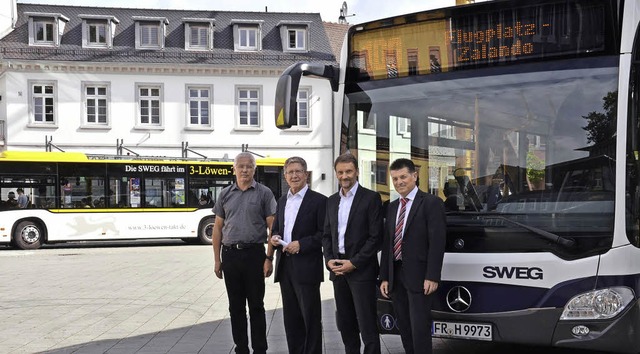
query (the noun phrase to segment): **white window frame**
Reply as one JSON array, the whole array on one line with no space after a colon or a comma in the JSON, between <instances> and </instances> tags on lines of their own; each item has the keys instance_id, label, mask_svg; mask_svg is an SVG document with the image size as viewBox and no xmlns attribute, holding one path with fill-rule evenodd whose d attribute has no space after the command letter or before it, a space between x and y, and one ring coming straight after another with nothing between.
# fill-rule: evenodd
<instances>
[{"instance_id":1,"label":"white window frame","mask_svg":"<svg viewBox=\"0 0 640 354\"><path fill-rule=\"evenodd\" d=\"M82 121L82 128L95 129L109 129L111 125L110 113L111 111L110 86L110 82L82 82L82 98L83 102ZM98 101L102 99L105 100L105 122L99 122L99 105ZM90 120L89 107L89 100L95 101L95 107L96 111L92 114L95 121L91 122ZM87 92L89 88L93 88L97 91L92 95ZM98 90L101 88L105 89L105 95L100 95Z\"/></svg>"},{"instance_id":2,"label":"white window frame","mask_svg":"<svg viewBox=\"0 0 640 354\"><path fill-rule=\"evenodd\" d=\"M24 12L24 16L28 16L28 32L29 36L28 40L30 46L53 46L58 47L60 44L62 35L66 24L69 20L68 18L59 13ZM38 24L44 24L44 37L41 41L37 39L38 33L37 28ZM51 40L47 40L47 25L51 26L50 33L51 31Z\"/></svg>"},{"instance_id":3,"label":"white window frame","mask_svg":"<svg viewBox=\"0 0 640 354\"><path fill-rule=\"evenodd\" d=\"M215 24L213 19L208 19L207 23L200 19L183 19L185 28L185 50L194 50L201 51L206 50L208 51L213 49L213 41L214 31L213 31ZM206 39L203 44L203 41L199 40L197 44L192 44L193 35L192 31L196 28L198 31L198 36L201 40L201 36L206 34Z\"/></svg>"},{"instance_id":4,"label":"white window frame","mask_svg":"<svg viewBox=\"0 0 640 354\"><path fill-rule=\"evenodd\" d=\"M112 16L96 15L81 14L77 16L82 19L82 44L83 48L113 48L113 37L115 33L115 26L119 23L118 19ZM90 34L91 30L91 27L104 28L105 42L94 41Z\"/></svg>"},{"instance_id":5,"label":"white window frame","mask_svg":"<svg viewBox=\"0 0 640 354\"><path fill-rule=\"evenodd\" d=\"M186 112L186 117L185 130L213 130L213 85L206 85L188 84L185 86ZM191 102L198 102L198 123L192 123L191 118ZM208 117L209 121L205 124L201 123L201 103L205 103L208 109L209 116ZM191 97L191 90L196 90L200 91L204 90L208 90L208 97L204 98L200 96L196 97Z\"/></svg>"},{"instance_id":6,"label":"white window frame","mask_svg":"<svg viewBox=\"0 0 640 354\"><path fill-rule=\"evenodd\" d=\"M307 51L307 30L303 28L288 28L287 31L287 36L286 40L287 46L287 50L292 51ZM295 40L295 45L291 46L290 38L293 33ZM302 41L302 45L300 47L299 43L300 39Z\"/></svg>"},{"instance_id":7,"label":"white window frame","mask_svg":"<svg viewBox=\"0 0 640 354\"><path fill-rule=\"evenodd\" d=\"M58 109L57 100L57 81L34 81L28 80L29 94L29 127L47 127L45 128L57 127L57 113ZM46 121L46 107L51 105L52 111L52 121ZM36 104L36 100L38 99L42 100L40 106L42 106L41 111L37 113ZM52 93L45 93L45 86L52 86ZM42 93L35 93L35 87L39 85L42 89ZM45 102L50 99L51 104L49 105Z\"/></svg>"},{"instance_id":8,"label":"white window frame","mask_svg":"<svg viewBox=\"0 0 640 354\"><path fill-rule=\"evenodd\" d=\"M234 44L234 51L260 51L262 48L262 26L263 20L240 20L232 19L231 22L233 26ZM255 41L254 45L250 45L249 40L249 33L255 33Z\"/></svg>"},{"instance_id":9,"label":"white window frame","mask_svg":"<svg viewBox=\"0 0 640 354\"><path fill-rule=\"evenodd\" d=\"M297 127L303 129L307 129L311 127L310 117L311 117L310 111L311 93L311 89L308 87L300 87L298 91L297 100L298 123ZM301 115L302 109L305 104L306 106L306 117L304 117L306 120L306 124L301 124ZM302 98L301 95L306 95L306 98Z\"/></svg>"},{"instance_id":10,"label":"white window frame","mask_svg":"<svg viewBox=\"0 0 640 354\"><path fill-rule=\"evenodd\" d=\"M165 43L166 29L168 22L167 18L137 16L133 16L133 20L135 21L135 43L136 49L146 50L147 49L164 49ZM151 40L153 37L153 29L157 30L157 44L150 41L151 42L144 43L145 38ZM150 31L147 36L144 35L146 31Z\"/></svg>"},{"instance_id":11,"label":"white window frame","mask_svg":"<svg viewBox=\"0 0 640 354\"><path fill-rule=\"evenodd\" d=\"M236 94L235 107L236 105L236 130L262 130L262 86L236 86L235 90ZM256 124L251 124L250 110L249 108L253 102L256 106L257 116L257 120ZM242 125L242 106L247 105L246 113L247 112L246 123ZM247 97L241 97L243 91L249 92L256 91L257 93L257 97L253 98L248 93Z\"/></svg>"},{"instance_id":12,"label":"white window frame","mask_svg":"<svg viewBox=\"0 0 640 354\"><path fill-rule=\"evenodd\" d=\"M163 93L164 91L162 83L136 83L135 86L136 90L135 95L137 104L136 105L136 122L135 129L155 130L153 129L160 130L164 129L163 104ZM153 120L152 106L154 101L158 101L158 122L154 123ZM152 91L158 89L158 96L151 95ZM147 113L143 115L143 107L148 109ZM143 95L143 90L148 90L147 95ZM148 122L143 122L143 118L148 119Z\"/></svg>"},{"instance_id":13,"label":"white window frame","mask_svg":"<svg viewBox=\"0 0 640 354\"><path fill-rule=\"evenodd\" d=\"M397 116L396 118L397 134L407 138L411 136L411 119L409 118Z\"/></svg>"},{"instance_id":14,"label":"white window frame","mask_svg":"<svg viewBox=\"0 0 640 354\"><path fill-rule=\"evenodd\" d=\"M240 50L253 51L257 50L258 46L258 27L253 27L242 26L238 28L238 49ZM253 36L254 44L251 44L251 36Z\"/></svg>"}]
</instances>

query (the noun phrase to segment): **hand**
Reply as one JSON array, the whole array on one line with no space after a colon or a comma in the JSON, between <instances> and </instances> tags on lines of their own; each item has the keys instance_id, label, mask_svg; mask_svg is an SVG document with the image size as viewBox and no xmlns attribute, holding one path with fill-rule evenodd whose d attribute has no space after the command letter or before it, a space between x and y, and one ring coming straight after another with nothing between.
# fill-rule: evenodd
<instances>
[{"instance_id":1,"label":"hand","mask_svg":"<svg viewBox=\"0 0 640 354\"><path fill-rule=\"evenodd\" d=\"M279 235L272 235L272 237L270 239L270 244L274 247L279 247L280 245L279 241L281 240L281 236Z\"/></svg>"},{"instance_id":2,"label":"hand","mask_svg":"<svg viewBox=\"0 0 640 354\"><path fill-rule=\"evenodd\" d=\"M387 281L382 281L380 285L380 289L381 293L384 297L388 299L389 298L388 294L388 290L389 282Z\"/></svg>"},{"instance_id":3,"label":"hand","mask_svg":"<svg viewBox=\"0 0 640 354\"><path fill-rule=\"evenodd\" d=\"M333 259L328 262L329 269L337 275L343 275L348 273L351 272L357 268L352 264L350 260L337 259Z\"/></svg>"},{"instance_id":4,"label":"hand","mask_svg":"<svg viewBox=\"0 0 640 354\"><path fill-rule=\"evenodd\" d=\"M266 278L270 276L272 273L273 269L273 265L271 260L267 259L265 259L263 266L264 277Z\"/></svg>"},{"instance_id":5,"label":"hand","mask_svg":"<svg viewBox=\"0 0 640 354\"><path fill-rule=\"evenodd\" d=\"M438 286L438 282L433 281L429 280L424 280L424 287L423 285L424 293L425 295L429 295L433 293L437 290Z\"/></svg>"},{"instance_id":6,"label":"hand","mask_svg":"<svg viewBox=\"0 0 640 354\"><path fill-rule=\"evenodd\" d=\"M292 241L282 250L285 252L287 252L291 254L298 254L300 250L300 245L298 241Z\"/></svg>"},{"instance_id":7,"label":"hand","mask_svg":"<svg viewBox=\"0 0 640 354\"><path fill-rule=\"evenodd\" d=\"M219 261L215 261L214 266L214 272L216 276L220 279L224 278L223 277L222 268L222 263Z\"/></svg>"}]
</instances>

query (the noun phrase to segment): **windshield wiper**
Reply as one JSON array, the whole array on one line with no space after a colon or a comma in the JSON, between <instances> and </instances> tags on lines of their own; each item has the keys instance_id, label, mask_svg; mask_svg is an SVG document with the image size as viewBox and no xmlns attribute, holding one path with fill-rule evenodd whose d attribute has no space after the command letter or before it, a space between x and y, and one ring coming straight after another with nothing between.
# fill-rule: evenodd
<instances>
[{"instance_id":1,"label":"windshield wiper","mask_svg":"<svg viewBox=\"0 0 640 354\"><path fill-rule=\"evenodd\" d=\"M568 248L573 248L576 244L575 240L569 239L541 229L515 221L500 215L496 215L477 213L450 213L449 215L453 214L458 215L468 215L479 216L485 218L499 219L520 227L542 237L543 238L552 242Z\"/></svg>"}]
</instances>

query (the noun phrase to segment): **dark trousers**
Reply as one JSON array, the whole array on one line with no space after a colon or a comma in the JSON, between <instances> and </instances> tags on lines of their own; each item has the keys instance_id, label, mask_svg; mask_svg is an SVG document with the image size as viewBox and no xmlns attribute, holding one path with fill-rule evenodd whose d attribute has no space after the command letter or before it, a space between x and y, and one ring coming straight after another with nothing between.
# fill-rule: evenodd
<instances>
[{"instance_id":1,"label":"dark trousers","mask_svg":"<svg viewBox=\"0 0 640 354\"><path fill-rule=\"evenodd\" d=\"M433 294L426 296L423 292L413 292L407 289L403 281L403 271L401 262L394 262L394 283L392 297L393 306L396 314L398 327L400 332L403 345L406 354L432 354L431 315L431 310L433 298Z\"/></svg>"},{"instance_id":2,"label":"dark trousers","mask_svg":"<svg viewBox=\"0 0 640 354\"><path fill-rule=\"evenodd\" d=\"M254 353L266 353L267 348L266 329L266 320L264 304L265 284L263 269L265 258L265 252L264 247L255 247L241 250L229 248L222 246L222 266L229 302L229 308L233 340L236 346L235 353L249 354L248 344L246 307L248 303L249 311L252 349Z\"/></svg>"},{"instance_id":3,"label":"dark trousers","mask_svg":"<svg viewBox=\"0 0 640 354\"><path fill-rule=\"evenodd\" d=\"M293 264L286 254L280 261L279 268L280 275L279 280L283 303L283 316L289 354L318 354L322 353L322 332L321 309L320 283L308 284L301 284L292 280L292 270Z\"/></svg>"},{"instance_id":4,"label":"dark trousers","mask_svg":"<svg viewBox=\"0 0 640 354\"><path fill-rule=\"evenodd\" d=\"M347 354L360 354L360 335L364 344L364 354L379 354L381 351L379 335L377 325L376 298L376 284L375 280L367 281L355 281L347 279L348 276L337 276L333 282L334 288L334 295L337 312L337 325L340 332L345 348Z\"/></svg>"}]
</instances>

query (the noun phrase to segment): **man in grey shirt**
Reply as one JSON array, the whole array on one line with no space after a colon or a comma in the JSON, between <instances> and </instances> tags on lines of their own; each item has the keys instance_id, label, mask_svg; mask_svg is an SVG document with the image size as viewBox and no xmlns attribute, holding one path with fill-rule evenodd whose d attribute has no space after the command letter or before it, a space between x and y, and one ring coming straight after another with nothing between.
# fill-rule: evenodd
<instances>
[{"instance_id":1,"label":"man in grey shirt","mask_svg":"<svg viewBox=\"0 0 640 354\"><path fill-rule=\"evenodd\" d=\"M248 304L251 330L251 345L254 353L266 353L267 348L266 331L266 319L264 305L265 283L264 278L270 276L273 268L271 262L273 258L265 255L265 243L276 212L276 202L273 194L269 188L257 182L253 179L256 168L256 161L252 154L244 152L237 155L234 161L234 171L237 182L222 190L213 209L216 216L213 232L214 270L217 278L224 278L227 291L233 339L236 346L235 353L249 354L249 344L247 332L246 304Z\"/></svg>"}]
</instances>

